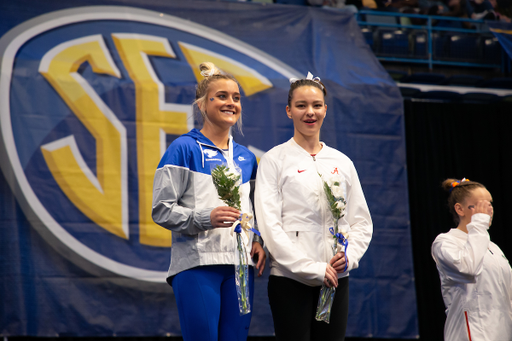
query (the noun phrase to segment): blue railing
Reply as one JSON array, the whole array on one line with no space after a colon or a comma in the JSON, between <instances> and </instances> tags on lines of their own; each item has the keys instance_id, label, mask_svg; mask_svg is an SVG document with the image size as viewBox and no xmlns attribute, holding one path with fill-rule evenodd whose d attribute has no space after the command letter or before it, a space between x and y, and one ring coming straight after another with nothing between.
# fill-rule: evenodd
<instances>
[{"instance_id":1,"label":"blue railing","mask_svg":"<svg viewBox=\"0 0 512 341\"><path fill-rule=\"evenodd\" d=\"M427 64L431 70L434 64L473 67L498 68L505 69L510 67L510 60L488 28L485 21L461 18L403 13L362 10L356 14L357 20L367 41L380 60L389 61ZM472 25L471 29L459 27L447 27L446 24L453 26L462 22L468 22ZM415 21L421 21L421 24L413 24L410 20Z\"/></svg>"}]
</instances>

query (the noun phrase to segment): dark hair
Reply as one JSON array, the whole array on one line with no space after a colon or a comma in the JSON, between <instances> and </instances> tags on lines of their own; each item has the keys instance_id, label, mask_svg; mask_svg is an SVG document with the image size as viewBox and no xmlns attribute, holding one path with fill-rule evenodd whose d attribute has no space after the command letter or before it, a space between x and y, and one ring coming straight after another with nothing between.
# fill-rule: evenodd
<instances>
[{"instance_id":1,"label":"dark hair","mask_svg":"<svg viewBox=\"0 0 512 341\"><path fill-rule=\"evenodd\" d=\"M204 109L204 104L206 103L206 99L210 85L216 81L224 79L234 81L240 88L240 86L236 79L231 75L224 73L219 69L211 62L204 62L199 65L199 69L201 73L205 78L198 84L196 90L196 94L194 103L197 107L204 122L206 119L206 113L201 107L201 105ZM238 130L242 135L242 117L241 114L237 124Z\"/></svg>"},{"instance_id":2,"label":"dark hair","mask_svg":"<svg viewBox=\"0 0 512 341\"><path fill-rule=\"evenodd\" d=\"M449 192L448 203L449 210L453 217L455 223L459 224L460 218L454 208L456 203L462 203L465 199L469 197L474 189L479 188L485 188L485 186L478 182L466 180L447 179L442 182L442 188Z\"/></svg>"},{"instance_id":3,"label":"dark hair","mask_svg":"<svg viewBox=\"0 0 512 341\"><path fill-rule=\"evenodd\" d=\"M298 88L304 86L310 86L315 87L321 90L324 96L324 99L327 95L327 91L324 84L320 81L318 79L318 82L313 80L307 79L301 79L291 83L289 92L288 97L288 106L291 106L291 102L293 97L293 92Z\"/></svg>"}]
</instances>

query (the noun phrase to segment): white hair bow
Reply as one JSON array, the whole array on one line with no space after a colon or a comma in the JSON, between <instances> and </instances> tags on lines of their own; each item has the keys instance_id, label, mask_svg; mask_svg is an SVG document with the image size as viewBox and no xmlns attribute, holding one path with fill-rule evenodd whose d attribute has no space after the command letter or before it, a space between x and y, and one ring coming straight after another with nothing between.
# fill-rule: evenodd
<instances>
[{"instance_id":1,"label":"white hair bow","mask_svg":"<svg viewBox=\"0 0 512 341\"><path fill-rule=\"evenodd\" d=\"M318 77L313 77L313 74L310 72L309 71L305 79L314 81L315 82L319 84L323 88L322 84L320 84L321 79ZM301 80L302 79L294 78L290 78L289 80L290 84L292 84L297 81Z\"/></svg>"}]
</instances>

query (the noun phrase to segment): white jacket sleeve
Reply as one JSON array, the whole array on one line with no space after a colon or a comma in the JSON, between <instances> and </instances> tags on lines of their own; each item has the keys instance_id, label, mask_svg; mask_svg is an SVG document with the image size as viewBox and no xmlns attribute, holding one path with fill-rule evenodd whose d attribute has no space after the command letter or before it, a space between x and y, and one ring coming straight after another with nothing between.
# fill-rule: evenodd
<instances>
[{"instance_id":1,"label":"white jacket sleeve","mask_svg":"<svg viewBox=\"0 0 512 341\"><path fill-rule=\"evenodd\" d=\"M509 302L512 307L512 282L511 280L508 291L509 293L510 300ZM511 268L509 264L509 270L512 276L512 266Z\"/></svg>"},{"instance_id":2,"label":"white jacket sleeve","mask_svg":"<svg viewBox=\"0 0 512 341\"><path fill-rule=\"evenodd\" d=\"M264 155L259 164L256 180L255 199L255 208L258 221L258 226L267 247L273 259L290 272L309 280L318 280L320 286L325 276L327 263L315 261L296 248L282 227L282 192L279 186L280 169L273 161Z\"/></svg>"},{"instance_id":3,"label":"white jacket sleeve","mask_svg":"<svg viewBox=\"0 0 512 341\"><path fill-rule=\"evenodd\" d=\"M467 225L468 233L467 240L465 244L461 246L457 241L442 235L437 237L432 246L432 255L440 272L443 272L446 278L454 282L461 283L471 283L475 282L475 277L481 273L484 256L488 249L490 238L487 230L489 226L490 216L482 213L477 213L472 216L471 223Z\"/></svg>"},{"instance_id":4,"label":"white jacket sleeve","mask_svg":"<svg viewBox=\"0 0 512 341\"><path fill-rule=\"evenodd\" d=\"M362 258L368 247L372 237L373 231L373 226L370 214L363 192L355 167L352 164L351 169L351 186L350 190L347 194L347 203L345 217L350 226L349 239L349 244L346 256L349 261L347 271L358 268L360 259Z\"/></svg>"}]
</instances>

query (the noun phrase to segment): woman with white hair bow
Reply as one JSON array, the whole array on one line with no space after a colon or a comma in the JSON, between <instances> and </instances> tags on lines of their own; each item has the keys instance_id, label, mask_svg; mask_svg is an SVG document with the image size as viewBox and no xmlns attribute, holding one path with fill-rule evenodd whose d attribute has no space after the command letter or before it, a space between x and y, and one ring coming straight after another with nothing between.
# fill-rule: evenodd
<instances>
[{"instance_id":1,"label":"woman with white hair bow","mask_svg":"<svg viewBox=\"0 0 512 341\"><path fill-rule=\"evenodd\" d=\"M325 99L327 93L324 85L319 78L310 74L304 79L291 79L286 115L293 121L294 134L291 139L267 152L260 160L256 181L255 206L260 231L270 253L271 269L268 286L268 295L273 317L277 340L344 340L348 313L348 275L351 270L356 269L371 240L373 225L355 167L347 156L320 141L320 132L327 110ZM322 284L331 287L337 287L330 315L330 323L316 321L317 305ZM338 249L333 257L333 233L329 229L337 225L348 242L348 248ZM333 206L329 205L323 182L332 186L333 192L340 200ZM335 219L332 210L342 213Z\"/></svg>"}]
</instances>

